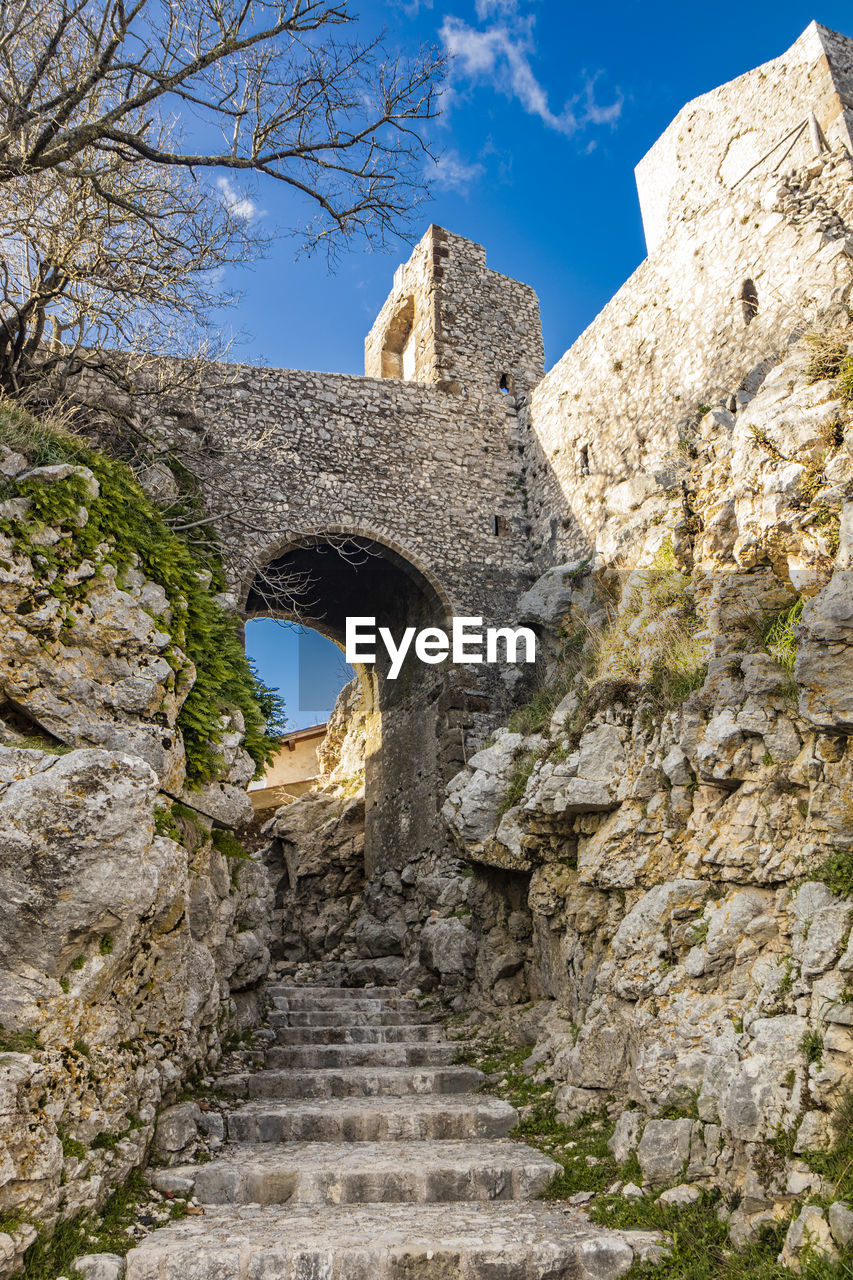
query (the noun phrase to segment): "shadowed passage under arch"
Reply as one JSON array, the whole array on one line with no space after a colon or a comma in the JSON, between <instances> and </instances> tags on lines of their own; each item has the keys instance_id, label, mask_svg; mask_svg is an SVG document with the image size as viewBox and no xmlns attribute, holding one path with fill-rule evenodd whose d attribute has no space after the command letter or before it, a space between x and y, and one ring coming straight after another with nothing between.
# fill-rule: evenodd
<instances>
[{"instance_id":1,"label":"shadowed passage under arch","mask_svg":"<svg viewBox=\"0 0 853 1280\"><path fill-rule=\"evenodd\" d=\"M387 679L388 659L383 645L376 645L377 665L359 668L368 719L367 754L365 765L365 869L368 876L434 853L442 839L437 804L445 781L462 763L457 682L452 668L423 665L410 651L397 680ZM347 536L337 533L306 535L291 543L257 575L248 593L244 612L250 617L272 616L296 620L344 646L347 617L372 617L399 639L405 627L447 626L452 612L448 594L398 550L364 535Z\"/></svg>"}]
</instances>

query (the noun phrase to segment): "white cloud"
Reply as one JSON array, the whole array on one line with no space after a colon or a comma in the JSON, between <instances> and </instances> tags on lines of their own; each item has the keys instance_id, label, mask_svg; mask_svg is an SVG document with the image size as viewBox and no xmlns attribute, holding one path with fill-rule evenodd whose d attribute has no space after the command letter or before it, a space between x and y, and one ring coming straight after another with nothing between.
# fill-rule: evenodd
<instances>
[{"instance_id":1,"label":"white cloud","mask_svg":"<svg viewBox=\"0 0 853 1280\"><path fill-rule=\"evenodd\" d=\"M480 178L485 172L484 166L478 162L466 163L455 150L449 150L438 157L429 174L434 185L444 190L466 193L471 184Z\"/></svg>"},{"instance_id":2,"label":"white cloud","mask_svg":"<svg viewBox=\"0 0 853 1280\"><path fill-rule=\"evenodd\" d=\"M490 85L494 90L517 100L526 112L537 117L549 128L569 137L588 125L614 125L622 112L621 95L608 105L600 105L595 98L595 75L586 79L583 93L571 98L558 113L551 108L546 91L536 77L530 61L535 51L533 35L534 18L516 18L516 0L477 0L477 12L481 20L492 14L500 15L501 20L481 30L456 17L448 16L443 22L440 33L443 46L453 61L452 77Z\"/></svg>"},{"instance_id":3,"label":"white cloud","mask_svg":"<svg viewBox=\"0 0 853 1280\"><path fill-rule=\"evenodd\" d=\"M407 18L411 18L415 17L421 9L433 9L433 0L394 0L398 7L402 9Z\"/></svg>"},{"instance_id":4,"label":"white cloud","mask_svg":"<svg viewBox=\"0 0 853 1280\"><path fill-rule=\"evenodd\" d=\"M518 0L476 0L475 6L478 19L484 21L494 15L499 16L514 16L518 11Z\"/></svg>"},{"instance_id":5,"label":"white cloud","mask_svg":"<svg viewBox=\"0 0 853 1280\"><path fill-rule=\"evenodd\" d=\"M216 186L220 193L221 198L228 211L235 217L243 221L251 222L261 215L260 209L248 196L241 192L234 182L228 176L221 176L216 179Z\"/></svg>"}]
</instances>

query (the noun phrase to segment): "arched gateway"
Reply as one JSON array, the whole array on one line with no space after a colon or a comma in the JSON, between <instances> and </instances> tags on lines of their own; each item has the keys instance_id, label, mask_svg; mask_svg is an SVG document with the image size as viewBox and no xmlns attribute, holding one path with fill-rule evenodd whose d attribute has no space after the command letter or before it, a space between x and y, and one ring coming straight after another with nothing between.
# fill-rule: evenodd
<instances>
[{"instance_id":1,"label":"arched gateway","mask_svg":"<svg viewBox=\"0 0 853 1280\"><path fill-rule=\"evenodd\" d=\"M483 616L485 626L513 624L515 603L530 579L518 409L522 398L543 376L543 356L538 304L532 289L486 268L483 248L432 226L395 277L394 288L366 341L366 377L222 365L175 429L193 455L193 466L225 547L234 603L245 615L296 616L341 642L346 615L372 615L393 629L447 622L450 615ZM382 730L367 765L367 861L399 866L438 839L437 803L442 783L463 764L463 726L478 709L500 710L506 694L494 671L427 668L416 663L396 682L374 677ZM310 584L296 602L288 586L296 579Z\"/></svg>"}]
</instances>

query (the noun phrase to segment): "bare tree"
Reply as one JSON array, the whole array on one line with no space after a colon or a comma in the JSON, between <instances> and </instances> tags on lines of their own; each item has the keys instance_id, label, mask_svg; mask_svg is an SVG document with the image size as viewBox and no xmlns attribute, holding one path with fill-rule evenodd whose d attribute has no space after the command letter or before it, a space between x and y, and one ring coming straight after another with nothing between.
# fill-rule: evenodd
<instances>
[{"instance_id":1,"label":"bare tree","mask_svg":"<svg viewBox=\"0 0 853 1280\"><path fill-rule=\"evenodd\" d=\"M118 156L94 152L78 155L76 167L62 166L0 186L0 388L17 396L35 384L44 397L88 365L126 381L139 371L141 356L206 354L210 359L221 353L207 333L213 311L231 299L220 283L223 267L250 259L263 245L257 227L181 169L164 171L146 161L129 164ZM107 202L100 193L105 187L112 195ZM161 371L177 368L173 361Z\"/></svg>"},{"instance_id":2,"label":"bare tree","mask_svg":"<svg viewBox=\"0 0 853 1280\"><path fill-rule=\"evenodd\" d=\"M379 40L362 43L342 38L353 18L346 0L0 0L0 184L54 171L89 176L102 200L122 208L122 194L97 163L103 156L170 170L222 169L268 175L301 193L314 213L303 231L306 246L333 246L359 232L376 241L401 230L424 192L424 160L420 125L435 114L435 90L442 60L429 48L408 59L390 55ZM193 125L185 137L161 126L176 117Z\"/></svg>"}]
</instances>

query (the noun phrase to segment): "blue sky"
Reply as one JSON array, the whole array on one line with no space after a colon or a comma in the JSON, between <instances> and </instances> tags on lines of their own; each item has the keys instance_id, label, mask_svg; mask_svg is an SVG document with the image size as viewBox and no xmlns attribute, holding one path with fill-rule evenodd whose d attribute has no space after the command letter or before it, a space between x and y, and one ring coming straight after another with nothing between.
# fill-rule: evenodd
<instances>
[{"instance_id":1,"label":"blue sky","mask_svg":"<svg viewBox=\"0 0 853 1280\"><path fill-rule=\"evenodd\" d=\"M442 115L430 130L443 159L433 171L433 198L420 212L416 239L432 221L486 245L489 266L531 284L540 296L548 368L555 362L646 255L632 168L686 101L785 51L812 19L853 36L853 14L848 3L829 0L818 9L797 0L720 0L711 7L621 0L595 4L561 0L362 0L351 5L367 34L385 26L390 44L410 49L422 42L441 46L452 55ZM294 260L294 242L283 237L255 270L242 272L238 283L243 295L232 321L248 335L236 353L239 359L282 367L362 373L364 337L390 288L395 266L409 255L405 243L389 254L366 253L357 246L343 255L331 275L324 256ZM322 718L323 707L298 716L294 666L295 640L270 624L254 625L249 645L267 680L283 689L295 725ZM250 193L264 225L287 227L303 210L272 180Z\"/></svg>"}]
</instances>

